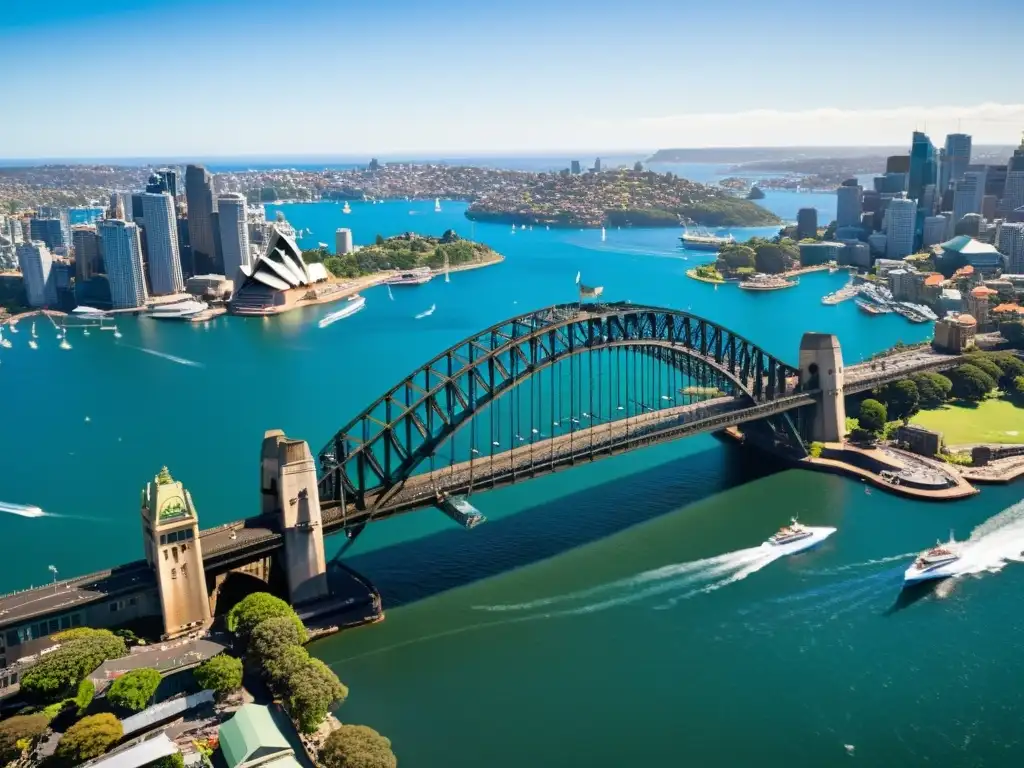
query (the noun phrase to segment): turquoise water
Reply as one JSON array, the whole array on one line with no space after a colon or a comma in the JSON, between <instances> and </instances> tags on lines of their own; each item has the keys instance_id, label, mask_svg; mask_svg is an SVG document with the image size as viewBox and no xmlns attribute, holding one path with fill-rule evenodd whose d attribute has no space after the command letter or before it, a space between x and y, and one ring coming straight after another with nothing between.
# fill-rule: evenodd
<instances>
[{"instance_id":1,"label":"turquoise water","mask_svg":"<svg viewBox=\"0 0 1024 768\"><path fill-rule=\"evenodd\" d=\"M1017 486L990 489L968 501L939 506L901 501L843 479L777 468L770 460L702 436L618 457L475 497L489 522L467 533L436 512L425 511L373 524L346 554L346 560L380 584L388 613L385 623L324 641L313 647L352 688L341 719L370 724L391 736L404 766L619 766L633 763L712 765L836 765L854 758L875 766L933 764L960 766L1019 764L1024 754L1016 729L1024 711L1018 669L1021 621L1016 603L1024 572L1018 565L957 580L909 605L897 604L901 575L913 553L954 528L962 538L974 533L986 565L1023 550L1015 511L986 524L1020 497ZM277 427L318 447L353 415L434 353L493 322L542 305L573 300L575 273L615 298L690 310L722 323L793 363L804 330L837 333L848 362L901 341L919 341L929 332L896 316L868 317L849 303L826 308L819 299L843 283L845 275L812 274L788 291L755 294L689 281L684 271L712 256L678 252L672 230L583 231L511 230L466 222L461 204L397 203L355 206L347 217L334 205L283 206L293 225L314 231L302 243L333 242L334 228L350 225L359 243L408 230L438 235L450 226L506 254L505 263L408 290L371 289L365 311L323 330L316 323L331 307L314 308L272 320L227 317L196 327L125 318L120 341L105 333L68 333L73 350L60 352L52 329L40 324L40 350L27 349L27 326L0 355L0 390L6 436L0 479L0 500L41 506L49 515L31 519L0 513L0 537L8 543L0 589L45 582L52 563L66 576L141 556L137 493L163 463L190 488L205 526L256 512L258 447L264 430ZM840 530L815 551L770 562L751 550L791 515ZM774 206L810 202L784 192ZM435 303L433 316L413 319Z\"/></svg>"}]
</instances>

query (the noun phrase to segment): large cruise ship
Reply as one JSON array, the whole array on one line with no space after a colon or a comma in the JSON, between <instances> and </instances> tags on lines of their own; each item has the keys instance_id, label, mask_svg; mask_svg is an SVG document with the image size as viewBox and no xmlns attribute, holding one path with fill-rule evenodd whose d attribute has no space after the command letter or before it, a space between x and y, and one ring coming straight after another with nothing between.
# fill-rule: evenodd
<instances>
[{"instance_id":1,"label":"large cruise ship","mask_svg":"<svg viewBox=\"0 0 1024 768\"><path fill-rule=\"evenodd\" d=\"M181 301L153 306L146 315L155 319L184 320L190 320L196 315L209 308L206 303L191 299Z\"/></svg>"},{"instance_id":2,"label":"large cruise ship","mask_svg":"<svg viewBox=\"0 0 1024 768\"><path fill-rule=\"evenodd\" d=\"M937 542L935 546L920 553L913 563L906 571L904 577L904 584L914 583L926 580L946 578L955 575L957 562L960 558L963 547L963 542L957 542L951 532L949 541L945 543Z\"/></svg>"},{"instance_id":3,"label":"large cruise ship","mask_svg":"<svg viewBox=\"0 0 1024 768\"><path fill-rule=\"evenodd\" d=\"M688 229L684 228L684 232L679 238L683 247L689 250L699 250L716 251L725 246L734 244L736 242L734 237L730 234L726 236L715 235L704 229L697 229L692 232Z\"/></svg>"},{"instance_id":4,"label":"large cruise ship","mask_svg":"<svg viewBox=\"0 0 1024 768\"><path fill-rule=\"evenodd\" d=\"M432 270L428 267L418 267L413 269L400 272L394 277L390 278L385 282L389 285L422 285L430 281L433 276Z\"/></svg>"}]
</instances>

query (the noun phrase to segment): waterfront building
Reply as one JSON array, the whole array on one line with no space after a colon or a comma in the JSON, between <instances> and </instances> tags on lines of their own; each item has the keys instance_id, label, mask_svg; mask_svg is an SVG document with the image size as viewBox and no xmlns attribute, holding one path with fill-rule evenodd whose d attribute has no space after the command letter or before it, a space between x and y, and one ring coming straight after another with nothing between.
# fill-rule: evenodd
<instances>
[{"instance_id":1,"label":"waterfront building","mask_svg":"<svg viewBox=\"0 0 1024 768\"><path fill-rule=\"evenodd\" d=\"M99 235L94 225L77 225L72 228L72 241L75 259L77 280L90 280L94 275L103 272Z\"/></svg>"},{"instance_id":2,"label":"waterfront building","mask_svg":"<svg viewBox=\"0 0 1024 768\"><path fill-rule=\"evenodd\" d=\"M168 192L144 193L141 198L145 230L151 293L158 296L182 293L184 287L177 233L177 222L174 212L174 200Z\"/></svg>"},{"instance_id":3,"label":"waterfront building","mask_svg":"<svg viewBox=\"0 0 1024 768\"><path fill-rule=\"evenodd\" d=\"M189 237L196 271L219 271L217 242L218 234L215 229L213 214L216 210L216 201L213 194L213 176L202 166L188 164L185 175L185 187L188 216Z\"/></svg>"},{"instance_id":4,"label":"waterfront building","mask_svg":"<svg viewBox=\"0 0 1024 768\"><path fill-rule=\"evenodd\" d=\"M195 297L210 302L217 302L229 300L234 289L234 283L221 275L198 275L189 278L186 283L186 292Z\"/></svg>"},{"instance_id":5,"label":"waterfront building","mask_svg":"<svg viewBox=\"0 0 1024 768\"><path fill-rule=\"evenodd\" d=\"M266 251L251 268L242 267L241 272L245 279L235 285L235 293L231 303L231 311L237 314L256 315L267 315L279 313L293 308L304 298L317 295L316 284L328 282L328 275L322 263L306 264L295 241L275 225L272 229Z\"/></svg>"},{"instance_id":6,"label":"waterfront building","mask_svg":"<svg viewBox=\"0 0 1024 768\"><path fill-rule=\"evenodd\" d=\"M34 240L29 242L19 244L17 248L17 257L24 284L28 302L31 307L56 307L58 303L56 276L53 269L53 258L45 242Z\"/></svg>"},{"instance_id":7,"label":"waterfront building","mask_svg":"<svg viewBox=\"0 0 1024 768\"><path fill-rule=\"evenodd\" d=\"M949 222L946 216L942 214L929 216L924 219L922 234L922 248L928 248L941 243L948 239L947 235Z\"/></svg>"},{"instance_id":8,"label":"waterfront building","mask_svg":"<svg viewBox=\"0 0 1024 768\"><path fill-rule=\"evenodd\" d=\"M898 301L909 301L913 291L914 279L917 275L916 271L906 267L901 267L888 272L887 276L888 286L893 295L893 298Z\"/></svg>"},{"instance_id":9,"label":"waterfront building","mask_svg":"<svg viewBox=\"0 0 1024 768\"><path fill-rule=\"evenodd\" d=\"M63 223L60 218L44 218L40 217L30 219L30 240L44 243L50 251L64 253L68 242L65 238Z\"/></svg>"},{"instance_id":10,"label":"waterfront building","mask_svg":"<svg viewBox=\"0 0 1024 768\"><path fill-rule=\"evenodd\" d=\"M340 228L336 230L335 243L335 252L338 256L353 252L353 241L351 229L345 228Z\"/></svg>"},{"instance_id":11,"label":"waterfront building","mask_svg":"<svg viewBox=\"0 0 1024 768\"><path fill-rule=\"evenodd\" d=\"M871 265L871 251L868 244L858 241L844 241L844 249L840 255L839 264L854 266L864 269L869 269Z\"/></svg>"},{"instance_id":12,"label":"waterfront building","mask_svg":"<svg viewBox=\"0 0 1024 768\"><path fill-rule=\"evenodd\" d=\"M891 201L887 211L886 244L886 256L891 259L901 259L914 252L917 204L914 200L907 198L896 198Z\"/></svg>"},{"instance_id":13,"label":"waterfront building","mask_svg":"<svg viewBox=\"0 0 1024 768\"><path fill-rule=\"evenodd\" d=\"M860 226L862 207L862 197L863 189L858 185L848 186L844 184L837 188L837 214L836 221L837 227L849 227Z\"/></svg>"},{"instance_id":14,"label":"waterfront building","mask_svg":"<svg viewBox=\"0 0 1024 768\"><path fill-rule=\"evenodd\" d=\"M134 308L144 306L148 300L148 290L145 282L141 240L138 227L135 223L114 219L108 219L98 223L98 231L101 237L105 268L110 283L111 303L114 309Z\"/></svg>"},{"instance_id":15,"label":"waterfront building","mask_svg":"<svg viewBox=\"0 0 1024 768\"><path fill-rule=\"evenodd\" d=\"M818 225L817 218L817 209L806 207L798 210L797 216L796 235L797 239L812 238L817 237L817 229Z\"/></svg>"},{"instance_id":16,"label":"waterfront building","mask_svg":"<svg viewBox=\"0 0 1024 768\"><path fill-rule=\"evenodd\" d=\"M972 136L965 134L950 134L946 137L939 183L940 190L944 191L961 179L966 171L970 162L972 147Z\"/></svg>"},{"instance_id":17,"label":"waterfront building","mask_svg":"<svg viewBox=\"0 0 1024 768\"><path fill-rule=\"evenodd\" d=\"M1024 223L1018 223L1004 222L1000 229L998 244L998 249L1007 259L1007 268L1011 273L1018 274L1024 273Z\"/></svg>"},{"instance_id":18,"label":"waterfront building","mask_svg":"<svg viewBox=\"0 0 1024 768\"><path fill-rule=\"evenodd\" d=\"M252 267L252 255L250 250L249 231L247 213L247 202L244 195L237 193L223 193L218 198L218 220L225 277L236 285L241 285L243 276L240 270Z\"/></svg>"},{"instance_id":19,"label":"waterfront building","mask_svg":"<svg viewBox=\"0 0 1024 768\"><path fill-rule=\"evenodd\" d=\"M977 327L977 322L972 315L958 313L942 318L935 322L933 346L942 351L960 354L973 345Z\"/></svg>"},{"instance_id":20,"label":"waterfront building","mask_svg":"<svg viewBox=\"0 0 1024 768\"><path fill-rule=\"evenodd\" d=\"M985 187L985 170L966 171L961 179L955 183L954 204L953 211L955 220L959 222L964 216L970 213L981 214Z\"/></svg>"},{"instance_id":21,"label":"waterfront building","mask_svg":"<svg viewBox=\"0 0 1024 768\"><path fill-rule=\"evenodd\" d=\"M830 262L839 262L845 246L840 242L818 242L814 243L799 243L800 265L804 267L826 264Z\"/></svg>"},{"instance_id":22,"label":"waterfront building","mask_svg":"<svg viewBox=\"0 0 1024 768\"><path fill-rule=\"evenodd\" d=\"M912 139L908 186L908 197L915 200L920 200L925 187L929 184L935 184L937 180L935 153L935 148L928 136L924 132L914 131Z\"/></svg>"}]
</instances>

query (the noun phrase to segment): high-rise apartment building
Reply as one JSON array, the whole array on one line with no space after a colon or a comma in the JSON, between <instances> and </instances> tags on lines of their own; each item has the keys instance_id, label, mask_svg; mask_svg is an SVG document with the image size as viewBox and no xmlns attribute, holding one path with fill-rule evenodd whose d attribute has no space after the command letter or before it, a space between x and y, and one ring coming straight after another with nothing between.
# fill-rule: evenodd
<instances>
[{"instance_id":1,"label":"high-rise apartment building","mask_svg":"<svg viewBox=\"0 0 1024 768\"><path fill-rule=\"evenodd\" d=\"M64 250L69 243L66 239L62 220L58 218L48 218L39 217L30 219L30 239L34 241L43 242L50 251Z\"/></svg>"},{"instance_id":2,"label":"high-rise apartment building","mask_svg":"<svg viewBox=\"0 0 1024 768\"><path fill-rule=\"evenodd\" d=\"M947 234L949 230L948 218L940 213L939 215L929 216L924 219L922 234L922 248L928 248L941 243L948 239Z\"/></svg>"},{"instance_id":3,"label":"high-rise apartment building","mask_svg":"<svg viewBox=\"0 0 1024 768\"><path fill-rule=\"evenodd\" d=\"M935 148L930 139L925 133L916 131L913 133L910 162L908 189L908 197L915 200L919 200L923 193L925 186L929 184L936 184L937 176Z\"/></svg>"},{"instance_id":4,"label":"high-rise apartment building","mask_svg":"<svg viewBox=\"0 0 1024 768\"><path fill-rule=\"evenodd\" d=\"M955 222L959 222L964 216L970 213L981 214L985 187L985 170L972 170L964 173L963 178L956 182L953 210Z\"/></svg>"},{"instance_id":5,"label":"high-rise apartment building","mask_svg":"<svg viewBox=\"0 0 1024 768\"><path fill-rule=\"evenodd\" d=\"M1003 223L999 231L998 249L1006 258L1009 272L1015 274L1024 274L1024 223Z\"/></svg>"},{"instance_id":6,"label":"high-rise apartment building","mask_svg":"<svg viewBox=\"0 0 1024 768\"><path fill-rule=\"evenodd\" d=\"M150 288L153 295L166 295L183 292L184 288L184 281L182 272L173 197L167 192L160 193L145 193L141 195L146 235Z\"/></svg>"},{"instance_id":7,"label":"high-rise apartment building","mask_svg":"<svg viewBox=\"0 0 1024 768\"><path fill-rule=\"evenodd\" d=\"M54 272L52 255L44 242L36 240L18 245L17 256L20 270L22 274L29 305L33 307L56 307L58 300L56 282L56 276Z\"/></svg>"},{"instance_id":8,"label":"high-rise apartment building","mask_svg":"<svg viewBox=\"0 0 1024 768\"><path fill-rule=\"evenodd\" d=\"M239 272L242 267L252 267L247 215L247 205L245 196L237 193L223 193L218 198L218 223L220 231L221 249L224 266L224 274L227 279L234 281L235 286L241 286L243 279Z\"/></svg>"},{"instance_id":9,"label":"high-rise apartment building","mask_svg":"<svg viewBox=\"0 0 1024 768\"><path fill-rule=\"evenodd\" d=\"M940 170L939 188L941 192L946 190L950 184L954 184L962 178L970 162L972 147L972 139L970 135L957 133L947 135L944 149L942 166Z\"/></svg>"},{"instance_id":10,"label":"high-rise apartment building","mask_svg":"<svg viewBox=\"0 0 1024 768\"><path fill-rule=\"evenodd\" d=\"M96 274L102 272L102 266L99 234L93 225L77 225L72 228L72 241L75 258L76 276L77 280L89 280Z\"/></svg>"},{"instance_id":11,"label":"high-rise apartment building","mask_svg":"<svg viewBox=\"0 0 1024 768\"><path fill-rule=\"evenodd\" d=\"M353 245L352 230L347 228L340 228L336 230L335 245L335 251L336 255L342 255L350 253L354 250Z\"/></svg>"},{"instance_id":12,"label":"high-rise apartment building","mask_svg":"<svg viewBox=\"0 0 1024 768\"><path fill-rule=\"evenodd\" d=\"M178 193L177 172L171 169L161 169L151 174L146 187L146 192L153 193L168 192L171 196L176 198Z\"/></svg>"},{"instance_id":13,"label":"high-rise apartment building","mask_svg":"<svg viewBox=\"0 0 1024 768\"><path fill-rule=\"evenodd\" d=\"M185 188L187 205L189 236L196 271L212 271L218 267L218 252L217 241L220 235L215 230L213 214L217 209L213 191L213 177L203 166L190 165L186 167L185 180Z\"/></svg>"},{"instance_id":14,"label":"high-rise apartment building","mask_svg":"<svg viewBox=\"0 0 1024 768\"><path fill-rule=\"evenodd\" d=\"M892 259L902 259L914 252L914 245L917 205L915 200L907 198L896 198L891 200L886 215L887 222L886 241L886 257Z\"/></svg>"},{"instance_id":15,"label":"high-rise apartment building","mask_svg":"<svg viewBox=\"0 0 1024 768\"><path fill-rule=\"evenodd\" d=\"M97 228L101 238L105 268L109 280L112 308L117 309L141 307L148 301L148 293L145 281L139 228L136 224L115 219L100 221Z\"/></svg>"},{"instance_id":16,"label":"high-rise apartment building","mask_svg":"<svg viewBox=\"0 0 1024 768\"><path fill-rule=\"evenodd\" d=\"M817 210L814 208L802 208L798 210L797 217L796 233L797 239L812 238L817 237Z\"/></svg>"},{"instance_id":17,"label":"high-rise apartment building","mask_svg":"<svg viewBox=\"0 0 1024 768\"><path fill-rule=\"evenodd\" d=\"M60 221L64 248L70 247L71 243L71 235L70 214L68 209L54 206L39 206L36 211L36 216L41 219L56 219Z\"/></svg>"},{"instance_id":18,"label":"high-rise apartment building","mask_svg":"<svg viewBox=\"0 0 1024 768\"><path fill-rule=\"evenodd\" d=\"M850 186L845 184L837 188L837 214L836 223L837 227L860 226L861 221L863 189L858 185Z\"/></svg>"}]
</instances>

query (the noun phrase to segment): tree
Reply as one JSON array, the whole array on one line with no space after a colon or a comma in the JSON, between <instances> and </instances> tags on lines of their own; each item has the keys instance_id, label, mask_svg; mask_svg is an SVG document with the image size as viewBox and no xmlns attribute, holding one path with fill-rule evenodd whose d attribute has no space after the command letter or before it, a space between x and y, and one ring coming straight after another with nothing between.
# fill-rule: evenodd
<instances>
[{"instance_id":1,"label":"tree","mask_svg":"<svg viewBox=\"0 0 1024 768\"><path fill-rule=\"evenodd\" d=\"M883 429L887 420L887 413L885 405L877 400L869 398L861 402L859 411L858 420L860 428L869 432L877 434Z\"/></svg>"},{"instance_id":2,"label":"tree","mask_svg":"<svg viewBox=\"0 0 1024 768\"><path fill-rule=\"evenodd\" d=\"M785 246L768 243L763 243L756 246L755 267L760 272L770 274L778 274L784 272L788 269L792 256L791 249Z\"/></svg>"},{"instance_id":3,"label":"tree","mask_svg":"<svg viewBox=\"0 0 1024 768\"><path fill-rule=\"evenodd\" d=\"M56 635L62 640L59 648L48 654L22 676L21 689L30 699L47 702L54 701L73 695L79 682L106 660L123 656L128 652L124 641L109 631L81 628Z\"/></svg>"},{"instance_id":4,"label":"tree","mask_svg":"<svg viewBox=\"0 0 1024 768\"><path fill-rule=\"evenodd\" d=\"M122 738L123 734L122 724L112 713L104 713L86 717L70 727L62 736L57 746L55 756L65 764L73 766L102 755Z\"/></svg>"},{"instance_id":5,"label":"tree","mask_svg":"<svg viewBox=\"0 0 1024 768\"><path fill-rule=\"evenodd\" d=\"M1017 321L1006 321L1000 323L998 327L999 333L1012 345L1016 347L1024 346L1024 323Z\"/></svg>"},{"instance_id":6,"label":"tree","mask_svg":"<svg viewBox=\"0 0 1024 768\"><path fill-rule=\"evenodd\" d=\"M308 658L306 663L288 678L286 684L288 692L288 709L303 734L315 732L327 715L331 707L347 698L348 690L339 680L334 672L323 662L318 659Z\"/></svg>"},{"instance_id":7,"label":"tree","mask_svg":"<svg viewBox=\"0 0 1024 768\"><path fill-rule=\"evenodd\" d=\"M27 715L16 715L7 719L0 721L0 765L4 765L16 759L22 752L19 742L23 744L33 742L46 731L49 725L49 718L41 712Z\"/></svg>"},{"instance_id":8,"label":"tree","mask_svg":"<svg viewBox=\"0 0 1024 768\"><path fill-rule=\"evenodd\" d=\"M743 268L755 268L756 253L754 249L745 245L735 244L727 245L720 249L718 258L725 263L727 269L733 271Z\"/></svg>"},{"instance_id":9,"label":"tree","mask_svg":"<svg viewBox=\"0 0 1024 768\"><path fill-rule=\"evenodd\" d=\"M266 660L263 667L264 672L268 677L272 687L279 692L286 692L289 679L299 671L310 659L308 652L301 646L287 646L280 654Z\"/></svg>"},{"instance_id":10,"label":"tree","mask_svg":"<svg viewBox=\"0 0 1024 768\"><path fill-rule=\"evenodd\" d=\"M84 679L78 685L75 701L78 716L84 715L92 702L95 695L95 686L90 679Z\"/></svg>"},{"instance_id":11,"label":"tree","mask_svg":"<svg viewBox=\"0 0 1024 768\"><path fill-rule=\"evenodd\" d=\"M375 244L379 246L381 246L385 245L385 239L382 235L378 233L376 236L375 240Z\"/></svg>"},{"instance_id":12,"label":"tree","mask_svg":"<svg viewBox=\"0 0 1024 768\"><path fill-rule=\"evenodd\" d=\"M952 388L952 384L948 377L938 373L930 372L925 372L912 375L911 379L915 384L918 390L920 408L936 408L942 405L949 397Z\"/></svg>"},{"instance_id":13,"label":"tree","mask_svg":"<svg viewBox=\"0 0 1024 768\"><path fill-rule=\"evenodd\" d=\"M252 632L248 648L249 658L261 667L265 666L266 662L281 654L288 646L301 646L307 642L308 636L304 627L295 623L289 616L279 616L262 621Z\"/></svg>"},{"instance_id":14,"label":"tree","mask_svg":"<svg viewBox=\"0 0 1024 768\"><path fill-rule=\"evenodd\" d=\"M1024 362L1015 354L1008 352L993 352L986 355L1000 370L1001 374L998 380L999 387L1006 392L1013 392L1015 379L1024 375ZM968 356L968 361L973 363L975 355Z\"/></svg>"},{"instance_id":15,"label":"tree","mask_svg":"<svg viewBox=\"0 0 1024 768\"><path fill-rule=\"evenodd\" d=\"M906 421L918 411L920 398L916 384L911 379L902 379L885 385L879 392L879 399L885 403L888 419Z\"/></svg>"},{"instance_id":16,"label":"tree","mask_svg":"<svg viewBox=\"0 0 1024 768\"><path fill-rule=\"evenodd\" d=\"M993 381L998 383L1003 374L1002 370L995 360L988 356L982 353L974 353L967 357L968 363L975 366L985 372Z\"/></svg>"},{"instance_id":17,"label":"tree","mask_svg":"<svg viewBox=\"0 0 1024 768\"><path fill-rule=\"evenodd\" d=\"M390 740L369 727L360 725L343 725L330 734L320 749L319 762L325 768L397 768L397 759L392 750Z\"/></svg>"},{"instance_id":18,"label":"tree","mask_svg":"<svg viewBox=\"0 0 1024 768\"><path fill-rule=\"evenodd\" d=\"M107 700L115 707L136 712L145 708L152 698L160 684L162 677L160 673L154 669L142 668L130 671L117 678L111 686L106 696Z\"/></svg>"},{"instance_id":19,"label":"tree","mask_svg":"<svg viewBox=\"0 0 1024 768\"><path fill-rule=\"evenodd\" d=\"M168 756L157 759L147 764L144 768L184 768L184 760L181 752L176 752Z\"/></svg>"},{"instance_id":20,"label":"tree","mask_svg":"<svg viewBox=\"0 0 1024 768\"><path fill-rule=\"evenodd\" d=\"M996 385L996 381L977 366L966 362L953 370L949 377L952 384L951 394L955 398L972 402L981 401Z\"/></svg>"},{"instance_id":21,"label":"tree","mask_svg":"<svg viewBox=\"0 0 1024 768\"><path fill-rule=\"evenodd\" d=\"M200 687L205 690L213 690L219 697L237 690L241 687L243 673L241 660L222 653L206 661L194 670L194 676Z\"/></svg>"},{"instance_id":22,"label":"tree","mask_svg":"<svg viewBox=\"0 0 1024 768\"><path fill-rule=\"evenodd\" d=\"M231 608L226 617L227 628L247 643L252 632L259 624L268 619L281 616L289 617L298 627L302 627L301 621L291 606L283 600L265 592L258 592L249 595Z\"/></svg>"},{"instance_id":23,"label":"tree","mask_svg":"<svg viewBox=\"0 0 1024 768\"><path fill-rule=\"evenodd\" d=\"M1008 390L1011 396L1019 400L1024 399L1024 376L1018 376L1014 381L1012 387Z\"/></svg>"}]
</instances>

